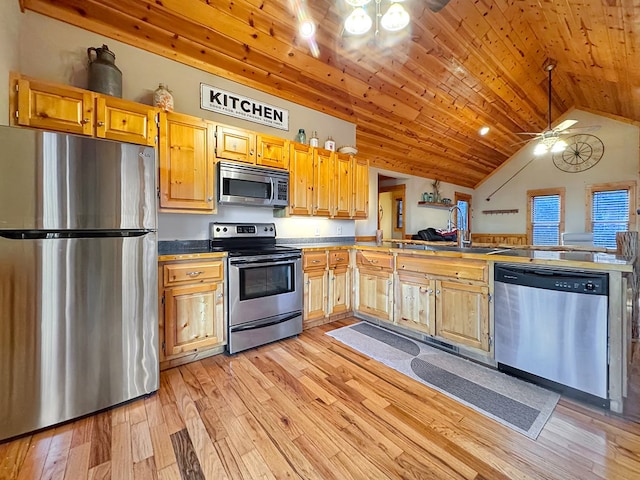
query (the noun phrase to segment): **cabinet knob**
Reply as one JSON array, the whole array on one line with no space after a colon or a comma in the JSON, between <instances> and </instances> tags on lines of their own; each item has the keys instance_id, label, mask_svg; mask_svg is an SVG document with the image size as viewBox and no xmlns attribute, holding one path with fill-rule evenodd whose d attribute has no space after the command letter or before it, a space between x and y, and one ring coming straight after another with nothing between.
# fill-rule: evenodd
<instances>
[{"instance_id":1,"label":"cabinet knob","mask_svg":"<svg viewBox=\"0 0 640 480\"><path fill-rule=\"evenodd\" d=\"M199 275L204 273L204 271L189 271L191 272L186 272L186 276L187 275L191 277L195 277Z\"/></svg>"},{"instance_id":2,"label":"cabinet knob","mask_svg":"<svg viewBox=\"0 0 640 480\"><path fill-rule=\"evenodd\" d=\"M101 127L105 125L105 123L101 121L100 120L97 124L97 126Z\"/></svg>"},{"instance_id":3,"label":"cabinet knob","mask_svg":"<svg viewBox=\"0 0 640 480\"><path fill-rule=\"evenodd\" d=\"M90 119L86 118L82 119L81 122L82 124L86 124L90 122Z\"/></svg>"},{"instance_id":4,"label":"cabinet knob","mask_svg":"<svg viewBox=\"0 0 640 480\"><path fill-rule=\"evenodd\" d=\"M209 202L213 201L213 197L212 196L208 196L210 197L207 197L207 202Z\"/></svg>"},{"instance_id":5,"label":"cabinet knob","mask_svg":"<svg viewBox=\"0 0 640 480\"><path fill-rule=\"evenodd\" d=\"M439 295L440 294L440 290L436 290L436 295Z\"/></svg>"}]
</instances>

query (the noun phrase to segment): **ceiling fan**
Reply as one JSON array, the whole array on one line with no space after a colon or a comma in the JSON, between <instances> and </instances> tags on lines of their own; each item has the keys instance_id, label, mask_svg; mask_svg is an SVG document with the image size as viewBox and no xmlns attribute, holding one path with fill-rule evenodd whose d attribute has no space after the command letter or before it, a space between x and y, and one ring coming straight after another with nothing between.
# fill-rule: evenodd
<instances>
[{"instance_id":1,"label":"ceiling fan","mask_svg":"<svg viewBox=\"0 0 640 480\"><path fill-rule=\"evenodd\" d=\"M542 155L550 151L556 153L564 151L568 145L561 137L567 135L597 130L600 126L592 126L572 128L579 121L571 119L564 120L553 129L551 125L552 79L552 71L556 66L554 62L549 62L544 69L548 72L548 121L546 129L540 133L530 132L516 132L520 135L533 135L538 142L534 149L534 155ZM519 143L525 143L531 140L527 140Z\"/></svg>"}]
</instances>

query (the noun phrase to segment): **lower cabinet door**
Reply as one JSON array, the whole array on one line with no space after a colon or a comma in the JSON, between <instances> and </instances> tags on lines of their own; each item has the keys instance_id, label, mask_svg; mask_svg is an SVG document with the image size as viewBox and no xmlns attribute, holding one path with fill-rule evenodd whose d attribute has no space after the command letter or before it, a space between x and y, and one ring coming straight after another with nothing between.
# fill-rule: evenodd
<instances>
[{"instance_id":1,"label":"lower cabinet door","mask_svg":"<svg viewBox=\"0 0 640 480\"><path fill-rule=\"evenodd\" d=\"M384 271L358 269L358 280L356 298L356 310L360 312L388 322L392 322L393 289L392 287L393 281L393 277L392 273Z\"/></svg>"},{"instance_id":2,"label":"lower cabinet door","mask_svg":"<svg viewBox=\"0 0 640 480\"><path fill-rule=\"evenodd\" d=\"M398 274L398 280L395 301L395 322L400 326L430 335L435 335L436 330L435 325L435 281L427 279L422 276L408 275Z\"/></svg>"},{"instance_id":3,"label":"lower cabinet door","mask_svg":"<svg viewBox=\"0 0 640 480\"><path fill-rule=\"evenodd\" d=\"M347 312L351 310L351 290L352 280L351 269L346 267L340 267L329 271L330 280L329 309L329 315L337 314Z\"/></svg>"},{"instance_id":4,"label":"lower cabinet door","mask_svg":"<svg viewBox=\"0 0 640 480\"><path fill-rule=\"evenodd\" d=\"M165 291L165 347L166 357L192 351L225 343L224 318L224 303L223 282L208 283L176 287Z\"/></svg>"},{"instance_id":5,"label":"lower cabinet door","mask_svg":"<svg viewBox=\"0 0 640 480\"><path fill-rule=\"evenodd\" d=\"M303 328L307 328L308 324L314 321L325 318L327 314L328 280L328 275L327 271L323 269L319 270L310 270L304 273L304 299Z\"/></svg>"},{"instance_id":6,"label":"lower cabinet door","mask_svg":"<svg viewBox=\"0 0 640 480\"><path fill-rule=\"evenodd\" d=\"M448 281L436 281L436 334L457 343L486 351L489 351L489 312L488 289L487 285L472 285Z\"/></svg>"}]
</instances>

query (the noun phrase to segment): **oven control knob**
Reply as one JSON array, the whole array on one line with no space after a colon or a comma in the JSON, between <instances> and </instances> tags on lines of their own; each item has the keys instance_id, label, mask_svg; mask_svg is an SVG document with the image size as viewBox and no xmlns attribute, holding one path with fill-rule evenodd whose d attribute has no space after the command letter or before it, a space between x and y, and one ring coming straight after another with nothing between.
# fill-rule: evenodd
<instances>
[{"instance_id":1,"label":"oven control knob","mask_svg":"<svg viewBox=\"0 0 640 480\"><path fill-rule=\"evenodd\" d=\"M226 232L227 232L227 227L223 227L223 231Z\"/></svg>"},{"instance_id":2,"label":"oven control knob","mask_svg":"<svg viewBox=\"0 0 640 480\"><path fill-rule=\"evenodd\" d=\"M219 232L220 231L220 227L216 227L216 232Z\"/></svg>"},{"instance_id":3,"label":"oven control knob","mask_svg":"<svg viewBox=\"0 0 640 480\"><path fill-rule=\"evenodd\" d=\"M265 232L268 231L268 227L264 227L264 230Z\"/></svg>"},{"instance_id":4,"label":"oven control knob","mask_svg":"<svg viewBox=\"0 0 640 480\"><path fill-rule=\"evenodd\" d=\"M595 289L595 285L591 282L587 282L585 286L586 290L589 291L594 291Z\"/></svg>"},{"instance_id":5,"label":"oven control knob","mask_svg":"<svg viewBox=\"0 0 640 480\"><path fill-rule=\"evenodd\" d=\"M270 227L269 230L272 231L275 229L272 227Z\"/></svg>"}]
</instances>

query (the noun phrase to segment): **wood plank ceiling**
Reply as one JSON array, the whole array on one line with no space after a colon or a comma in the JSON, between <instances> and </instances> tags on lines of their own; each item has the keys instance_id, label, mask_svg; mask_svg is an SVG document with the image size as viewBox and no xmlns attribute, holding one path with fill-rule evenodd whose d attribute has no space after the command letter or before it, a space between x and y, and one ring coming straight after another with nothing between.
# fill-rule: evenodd
<instances>
[{"instance_id":1,"label":"wood plank ceiling","mask_svg":"<svg viewBox=\"0 0 640 480\"><path fill-rule=\"evenodd\" d=\"M552 58L558 64L553 73L552 117L554 121L573 107L640 120L640 3L634 0L453 0L436 14L421 0L405 0L404 5L411 15L410 34L361 38L343 34L342 20L351 9L341 0L20 0L21 6L144 49L355 123L359 155L367 157L373 166L473 187L523 146L514 144L524 138L514 132L541 132L547 124L547 74L543 67ZM298 35L295 6L302 6L319 27L316 34L317 56L309 42ZM488 136L480 137L477 130L486 125L492 127Z\"/></svg>"}]
</instances>

